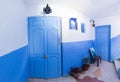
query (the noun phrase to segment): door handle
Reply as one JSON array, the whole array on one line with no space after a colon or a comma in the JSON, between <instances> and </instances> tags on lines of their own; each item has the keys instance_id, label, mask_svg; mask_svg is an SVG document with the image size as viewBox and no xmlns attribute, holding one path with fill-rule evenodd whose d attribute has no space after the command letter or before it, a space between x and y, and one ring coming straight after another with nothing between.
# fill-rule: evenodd
<instances>
[{"instance_id":1,"label":"door handle","mask_svg":"<svg viewBox=\"0 0 120 82\"><path fill-rule=\"evenodd\" d=\"M47 59L47 55L45 53L44 55L44 59Z\"/></svg>"}]
</instances>

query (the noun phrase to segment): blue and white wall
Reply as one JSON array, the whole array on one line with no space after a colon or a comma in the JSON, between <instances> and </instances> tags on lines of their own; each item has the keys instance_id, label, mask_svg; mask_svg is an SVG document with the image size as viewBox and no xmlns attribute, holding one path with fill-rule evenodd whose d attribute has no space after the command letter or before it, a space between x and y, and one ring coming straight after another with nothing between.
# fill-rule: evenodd
<instances>
[{"instance_id":1,"label":"blue and white wall","mask_svg":"<svg viewBox=\"0 0 120 82\"><path fill-rule=\"evenodd\" d=\"M0 82L25 82L27 80L28 74L28 61L27 44L28 44L27 37L27 24L26 9L22 1L20 0L1 0L0 3Z\"/></svg>"},{"instance_id":2,"label":"blue and white wall","mask_svg":"<svg viewBox=\"0 0 120 82\"><path fill-rule=\"evenodd\" d=\"M97 27L99 25L111 25L111 56L112 60L120 58L120 15L115 15L117 16L108 16L110 17L96 19L96 23Z\"/></svg>"},{"instance_id":3,"label":"blue and white wall","mask_svg":"<svg viewBox=\"0 0 120 82\"><path fill-rule=\"evenodd\" d=\"M0 82L26 82L28 78L28 46L27 23L27 17L32 16L45 16L42 11L46 4L45 4L38 6L32 6L26 7L22 1L23 0L3 0L1 1L0 2L0 12L1 10L0 17ZM52 14L46 15L47 16L58 16L62 18L62 58L63 74L64 76L69 74L71 67L77 67L82 65L84 57L89 56L89 48L93 46L94 34L94 28L90 26L90 19L86 16L82 14L79 10L72 9L72 8L60 5L50 4L51 8L53 9ZM96 25L107 25L107 24L111 25L111 31L112 35L111 40L112 44L111 53L112 58L115 59L120 57L119 53L120 53L119 43L120 41L120 33L119 29L120 23L119 24L120 18L120 16L111 16L113 17L108 17L100 19L96 19ZM77 18L78 28L78 30L70 30L69 27L69 18L71 18L72 17ZM85 28L86 32L84 33L81 32L81 22L85 23Z\"/></svg>"},{"instance_id":4,"label":"blue and white wall","mask_svg":"<svg viewBox=\"0 0 120 82\"><path fill-rule=\"evenodd\" d=\"M57 16L61 17L62 21L62 60L63 74L64 76L68 75L71 69L71 67L76 67L81 66L83 62L83 58L86 56L89 56L89 51L88 51L91 46L92 46L94 37L94 28L90 26L90 19L86 16L85 16L77 10L73 9L69 7L69 8L65 6L57 5L53 4L49 4L52 9L52 14L47 15L43 14L43 7L44 7L47 5L45 4L38 6L31 6L27 7L27 10L28 16ZM70 30L69 27L69 18L71 18L72 17L77 18L78 28L78 30ZM86 32L84 33L81 32L81 22L85 23L85 28Z\"/></svg>"}]
</instances>

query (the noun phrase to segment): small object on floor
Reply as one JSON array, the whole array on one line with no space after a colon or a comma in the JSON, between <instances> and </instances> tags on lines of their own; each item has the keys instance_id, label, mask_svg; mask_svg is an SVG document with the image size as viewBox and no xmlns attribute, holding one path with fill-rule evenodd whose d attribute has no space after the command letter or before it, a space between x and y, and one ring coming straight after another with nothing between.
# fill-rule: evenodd
<instances>
[{"instance_id":1,"label":"small object on floor","mask_svg":"<svg viewBox=\"0 0 120 82\"><path fill-rule=\"evenodd\" d=\"M83 64L82 66L82 70L87 71L89 69L90 65L88 64Z\"/></svg>"},{"instance_id":2,"label":"small object on floor","mask_svg":"<svg viewBox=\"0 0 120 82\"><path fill-rule=\"evenodd\" d=\"M76 79L78 79L79 75L79 73L71 73L71 76L75 78Z\"/></svg>"},{"instance_id":3,"label":"small object on floor","mask_svg":"<svg viewBox=\"0 0 120 82\"><path fill-rule=\"evenodd\" d=\"M75 78L78 78L80 74L84 74L85 72L85 71L78 67L74 67L76 68L72 68L70 74L72 76Z\"/></svg>"}]
</instances>

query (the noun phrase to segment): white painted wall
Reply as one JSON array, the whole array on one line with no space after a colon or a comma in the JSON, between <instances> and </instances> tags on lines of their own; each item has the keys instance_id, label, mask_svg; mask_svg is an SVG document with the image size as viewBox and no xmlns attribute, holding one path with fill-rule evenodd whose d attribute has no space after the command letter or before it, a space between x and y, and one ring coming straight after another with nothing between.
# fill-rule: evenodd
<instances>
[{"instance_id":1,"label":"white painted wall","mask_svg":"<svg viewBox=\"0 0 120 82\"><path fill-rule=\"evenodd\" d=\"M120 34L120 15L116 15L118 16L112 16L98 19L95 20L97 26L102 25L111 25L111 38L112 38Z\"/></svg>"},{"instance_id":2,"label":"white painted wall","mask_svg":"<svg viewBox=\"0 0 120 82\"><path fill-rule=\"evenodd\" d=\"M4 55L12 51L24 46L28 43L27 40L27 24L26 9L22 1L20 0L0 0L0 56Z\"/></svg>"},{"instance_id":3,"label":"white painted wall","mask_svg":"<svg viewBox=\"0 0 120 82\"><path fill-rule=\"evenodd\" d=\"M56 5L52 3L52 4L53 5L49 4L52 9L52 14L47 15L43 14L43 7L47 6L45 5L47 4L38 6L32 6L32 5L27 7L27 13L29 17L32 16L58 16L62 18L62 42L72 42L79 41L90 40L94 39L94 28L90 26L90 19L82 14L78 11L69 7L69 8L65 6L57 5ZM70 18L72 17L77 18L78 28L78 30L70 30L69 27L69 18ZM81 30L81 22L85 23L85 25L86 33L82 33Z\"/></svg>"}]
</instances>

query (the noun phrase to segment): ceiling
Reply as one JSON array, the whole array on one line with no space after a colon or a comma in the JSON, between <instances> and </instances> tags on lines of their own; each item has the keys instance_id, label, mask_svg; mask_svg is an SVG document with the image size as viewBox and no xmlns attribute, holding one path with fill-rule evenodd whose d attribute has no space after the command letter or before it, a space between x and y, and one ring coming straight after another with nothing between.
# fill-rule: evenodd
<instances>
[{"instance_id":1,"label":"ceiling","mask_svg":"<svg viewBox=\"0 0 120 82\"><path fill-rule=\"evenodd\" d=\"M25 2L26 6L30 7L28 6L37 6L43 4L48 4L46 3L51 4L62 6L65 7L73 8L80 11L80 12L89 17L97 18L109 16L116 15L120 15L120 0L24 0L24 4Z\"/></svg>"}]
</instances>

